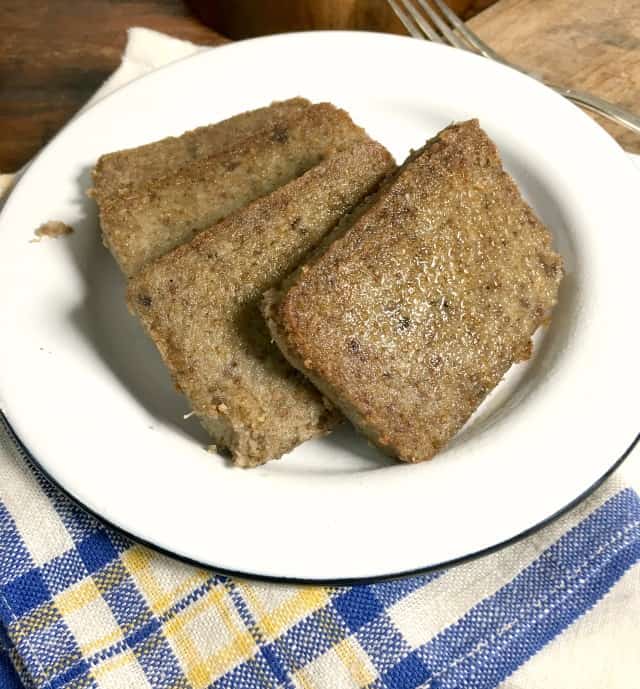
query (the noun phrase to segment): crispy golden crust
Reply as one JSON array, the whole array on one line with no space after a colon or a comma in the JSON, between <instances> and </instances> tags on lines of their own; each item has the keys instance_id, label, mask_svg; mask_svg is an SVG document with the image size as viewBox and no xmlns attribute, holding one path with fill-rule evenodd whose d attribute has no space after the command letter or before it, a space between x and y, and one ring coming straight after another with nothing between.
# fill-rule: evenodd
<instances>
[{"instance_id":1,"label":"crispy golden crust","mask_svg":"<svg viewBox=\"0 0 640 689\"><path fill-rule=\"evenodd\" d=\"M123 193L142 186L150 179L168 174L195 160L214 155L265 129L270 129L282 120L300 113L312 104L304 98L294 98L285 101L273 103L269 106L239 114L223 121L186 132L178 137L169 137L149 144L104 155L99 159L93 171L94 195L97 199L106 199L114 194Z\"/></svg>"},{"instance_id":2,"label":"crispy golden crust","mask_svg":"<svg viewBox=\"0 0 640 689\"><path fill-rule=\"evenodd\" d=\"M347 113L329 104L319 104L308 107L300 113L244 141L220 154L197 160L165 176L150 180L141 188L109 198L100 204L100 219L104 239L126 274L132 275L145 264L193 238L198 232L300 175L331 153L368 138L364 131L353 123Z\"/></svg>"},{"instance_id":3,"label":"crispy golden crust","mask_svg":"<svg viewBox=\"0 0 640 689\"><path fill-rule=\"evenodd\" d=\"M188 396L193 409L219 446L229 447L237 465L252 466L276 458L307 439L328 431L340 416L302 376L288 365L272 341L258 307L262 292L276 285L313 248L340 218L373 189L395 164L387 151L377 143L368 140L327 159L297 179L262 198L146 267L131 280L127 299L159 349L179 389Z\"/></svg>"},{"instance_id":4,"label":"crispy golden crust","mask_svg":"<svg viewBox=\"0 0 640 689\"><path fill-rule=\"evenodd\" d=\"M272 334L291 363L307 375L365 434L384 450L404 461L414 462L429 459L453 437L513 363L528 355L530 338L555 303L562 274L562 259L551 250L551 236L522 198L513 180L504 172L495 146L474 120L449 127L409 159L401 173L340 238L286 282L283 290L268 294L265 306Z\"/></svg>"}]
</instances>

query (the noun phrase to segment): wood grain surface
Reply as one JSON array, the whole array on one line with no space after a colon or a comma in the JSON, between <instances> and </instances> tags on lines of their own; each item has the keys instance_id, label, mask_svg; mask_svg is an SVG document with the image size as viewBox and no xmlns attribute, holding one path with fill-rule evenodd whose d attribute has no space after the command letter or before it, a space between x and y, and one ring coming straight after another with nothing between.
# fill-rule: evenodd
<instances>
[{"instance_id":1,"label":"wood grain surface","mask_svg":"<svg viewBox=\"0 0 640 689\"><path fill-rule=\"evenodd\" d=\"M126 30L132 26L143 26L206 45L217 45L225 40L192 16L184 4L178 0L140 0L132 2L103 0L0 0L0 173L16 170L32 157L69 119L89 98L118 65L126 42Z\"/></svg>"},{"instance_id":2,"label":"wood grain surface","mask_svg":"<svg viewBox=\"0 0 640 689\"><path fill-rule=\"evenodd\" d=\"M117 66L126 40L126 29L131 26L145 26L205 45L216 45L226 40L197 20L181 0L29 0L1 0L0 8L0 173L15 170L32 157L90 96ZM488 42L506 57L561 84L590 91L640 113L640 0L501 0L471 20L470 25ZM604 124L627 149L640 152L640 138L618 127ZM471 13L494 0L451 0L462 13ZM373 21L370 10L362 10L356 21Z\"/></svg>"},{"instance_id":3,"label":"wood grain surface","mask_svg":"<svg viewBox=\"0 0 640 689\"><path fill-rule=\"evenodd\" d=\"M559 84L589 92L625 107L640 116L640 0L502 0L497 4L489 8L470 21L469 25L496 50L510 60ZM600 118L595 118L628 150L640 154L640 136Z\"/></svg>"}]
</instances>

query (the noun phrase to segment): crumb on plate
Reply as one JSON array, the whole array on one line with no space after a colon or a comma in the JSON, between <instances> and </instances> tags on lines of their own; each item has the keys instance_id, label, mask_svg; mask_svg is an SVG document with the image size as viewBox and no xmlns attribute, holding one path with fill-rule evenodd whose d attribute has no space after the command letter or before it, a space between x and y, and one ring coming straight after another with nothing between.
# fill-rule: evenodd
<instances>
[{"instance_id":1,"label":"crumb on plate","mask_svg":"<svg viewBox=\"0 0 640 689\"><path fill-rule=\"evenodd\" d=\"M37 228L34 232L37 239L30 241L40 241L43 237L56 238L72 234L75 231L72 227L61 221L48 221Z\"/></svg>"}]
</instances>

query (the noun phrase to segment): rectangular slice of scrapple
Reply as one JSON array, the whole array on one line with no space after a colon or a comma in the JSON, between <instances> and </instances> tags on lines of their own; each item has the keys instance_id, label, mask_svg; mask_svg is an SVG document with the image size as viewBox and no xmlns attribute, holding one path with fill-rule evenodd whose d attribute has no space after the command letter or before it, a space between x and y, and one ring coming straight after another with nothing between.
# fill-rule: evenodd
<instances>
[{"instance_id":1,"label":"rectangular slice of scrapple","mask_svg":"<svg viewBox=\"0 0 640 689\"><path fill-rule=\"evenodd\" d=\"M312 104L304 98L294 98L280 102L274 102L269 106L239 114L223 121L186 132L178 137L170 137L144 145L103 155L98 161L92 173L94 185L93 194L98 200L143 186L146 181L175 171L189 163L218 153L265 129L269 129L300 113Z\"/></svg>"},{"instance_id":2,"label":"rectangular slice of scrapple","mask_svg":"<svg viewBox=\"0 0 640 689\"><path fill-rule=\"evenodd\" d=\"M150 180L140 188L111 197L100 204L100 219L104 240L127 275L132 275L148 262L189 241L200 231L211 226L231 213L297 177L329 155L368 138L364 130L354 124L347 113L326 103L309 106L299 114L251 137L217 155L197 160L167 175Z\"/></svg>"},{"instance_id":3,"label":"rectangular slice of scrapple","mask_svg":"<svg viewBox=\"0 0 640 689\"><path fill-rule=\"evenodd\" d=\"M253 466L278 457L305 440L327 432L340 417L316 389L288 364L272 341L259 308L262 292L277 285L346 213L366 195L395 167L391 155L380 145L370 140L330 157L300 177L251 205L146 267L131 280L127 299L132 310L137 314L160 351L177 387L188 397L193 409L218 446L229 448L237 465Z\"/></svg>"},{"instance_id":4,"label":"rectangular slice of scrapple","mask_svg":"<svg viewBox=\"0 0 640 689\"><path fill-rule=\"evenodd\" d=\"M408 463L429 459L453 437L513 363L528 357L531 337L556 302L563 261L551 248L551 236L521 196L513 180L503 171L497 149L475 120L450 126L412 155L396 177L362 215L326 251L287 279L281 291L266 294L264 309L274 338L289 360L325 393L362 432L387 452Z\"/></svg>"}]
</instances>

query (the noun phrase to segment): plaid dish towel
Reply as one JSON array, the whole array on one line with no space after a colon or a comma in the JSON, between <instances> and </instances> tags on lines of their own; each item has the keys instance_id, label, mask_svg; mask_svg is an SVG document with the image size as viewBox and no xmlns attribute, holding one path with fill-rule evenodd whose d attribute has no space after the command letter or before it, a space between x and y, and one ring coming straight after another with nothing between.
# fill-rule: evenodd
<instances>
[{"instance_id":1,"label":"plaid dish towel","mask_svg":"<svg viewBox=\"0 0 640 689\"><path fill-rule=\"evenodd\" d=\"M47 482L21 449L0 415L0 689L31 687L47 689L122 689L150 687L161 689L337 689L348 687L379 689L550 689L640 688L640 566L640 498L615 476L569 514L530 537L496 553L458 567L405 579L351 587L310 587L256 583L223 576L170 559L123 537L83 511ZM197 50L195 46L142 29L132 30L123 65L96 97L149 69ZM640 474L636 455L628 468Z\"/></svg>"}]
</instances>

